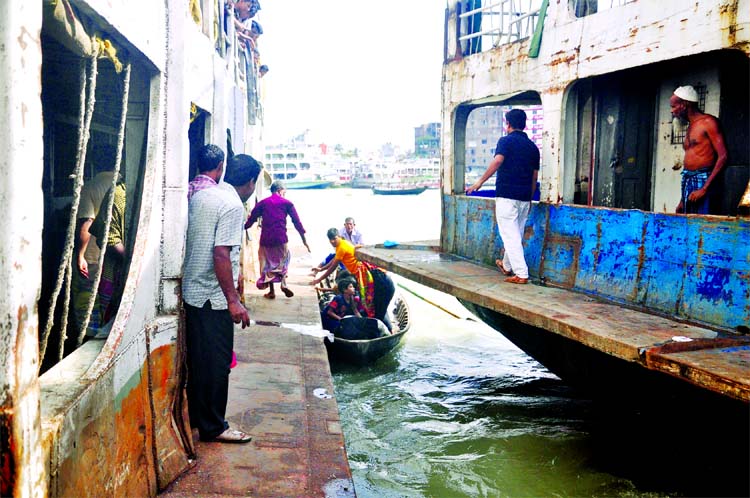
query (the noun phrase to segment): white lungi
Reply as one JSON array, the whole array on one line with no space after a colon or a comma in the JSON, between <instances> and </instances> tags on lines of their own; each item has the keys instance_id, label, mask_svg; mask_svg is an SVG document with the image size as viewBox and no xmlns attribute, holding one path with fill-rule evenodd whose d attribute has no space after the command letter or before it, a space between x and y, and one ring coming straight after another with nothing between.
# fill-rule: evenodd
<instances>
[{"instance_id":1,"label":"white lungi","mask_svg":"<svg viewBox=\"0 0 750 498\"><path fill-rule=\"evenodd\" d=\"M528 278L529 274L524 255L522 242L526 223L530 208L530 202L510 199L497 196L495 208L496 217L498 228L505 250L503 260L503 266L508 270L512 270L519 278Z\"/></svg>"}]
</instances>

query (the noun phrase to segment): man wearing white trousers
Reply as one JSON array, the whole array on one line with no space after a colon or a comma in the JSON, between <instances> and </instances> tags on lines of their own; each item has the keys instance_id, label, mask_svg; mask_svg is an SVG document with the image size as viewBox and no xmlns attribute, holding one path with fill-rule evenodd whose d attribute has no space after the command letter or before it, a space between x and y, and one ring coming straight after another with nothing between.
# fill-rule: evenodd
<instances>
[{"instance_id":1,"label":"man wearing white trousers","mask_svg":"<svg viewBox=\"0 0 750 498\"><path fill-rule=\"evenodd\" d=\"M505 249L503 259L496 259L497 268L507 277L504 281L515 284L527 284L529 277L528 268L525 260L522 243L525 226L536 186L540 160L539 149L528 137L524 131L526 124L526 113L519 109L512 109L505 114L507 134L498 140L494 157L484 174L478 181L466 189L466 193L470 194L480 188L492 176L497 172L495 195L496 199L496 216L499 232Z\"/></svg>"}]
</instances>

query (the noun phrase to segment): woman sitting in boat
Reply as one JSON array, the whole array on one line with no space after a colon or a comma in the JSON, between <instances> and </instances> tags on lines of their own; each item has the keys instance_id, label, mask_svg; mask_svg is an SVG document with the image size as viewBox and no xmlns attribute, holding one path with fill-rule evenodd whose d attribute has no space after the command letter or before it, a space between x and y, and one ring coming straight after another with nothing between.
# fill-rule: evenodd
<instances>
[{"instance_id":1,"label":"woman sitting in boat","mask_svg":"<svg viewBox=\"0 0 750 498\"><path fill-rule=\"evenodd\" d=\"M354 277L358 285L359 294L368 317L375 318L383 322L391 333L395 332L394 327L389 320L387 310L395 292L395 287L393 282L383 269L364 261L360 261L355 257L355 246L342 238L336 228L332 228L327 231L327 236L335 251L335 255L329 262L322 266L313 268L313 274L324 272L321 276L313 280L311 284L316 285L330 275L337 267L340 261Z\"/></svg>"}]
</instances>

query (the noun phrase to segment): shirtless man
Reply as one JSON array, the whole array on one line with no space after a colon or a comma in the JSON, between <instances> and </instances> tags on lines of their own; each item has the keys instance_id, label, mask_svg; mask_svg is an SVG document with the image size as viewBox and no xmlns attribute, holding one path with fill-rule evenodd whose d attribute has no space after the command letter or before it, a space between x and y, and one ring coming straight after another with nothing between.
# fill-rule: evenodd
<instances>
[{"instance_id":1,"label":"shirtless man","mask_svg":"<svg viewBox=\"0 0 750 498\"><path fill-rule=\"evenodd\" d=\"M697 107L698 95L695 89L691 86L683 86L676 89L670 99L671 115L689 123L683 146L685 152L681 188L681 199L676 209L676 213L682 213L709 214L709 198L708 191L711 184L724 166L727 160L727 152L718 121L715 117L701 112Z\"/></svg>"}]
</instances>

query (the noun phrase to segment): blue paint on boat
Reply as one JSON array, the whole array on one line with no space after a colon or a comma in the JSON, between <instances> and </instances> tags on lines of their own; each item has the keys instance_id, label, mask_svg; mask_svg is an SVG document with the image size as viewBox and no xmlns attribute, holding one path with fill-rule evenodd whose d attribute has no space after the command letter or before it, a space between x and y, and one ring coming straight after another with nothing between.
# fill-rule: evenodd
<instances>
[{"instance_id":1,"label":"blue paint on boat","mask_svg":"<svg viewBox=\"0 0 750 498\"><path fill-rule=\"evenodd\" d=\"M532 207L525 232L524 249L531 276L552 284L630 306L724 329L734 329L750 324L750 220L730 218L689 216L597 207L535 203ZM444 217L442 248L450 253L491 266L502 251L502 242L497 232L494 216L494 200L460 195L443 195Z\"/></svg>"}]
</instances>

